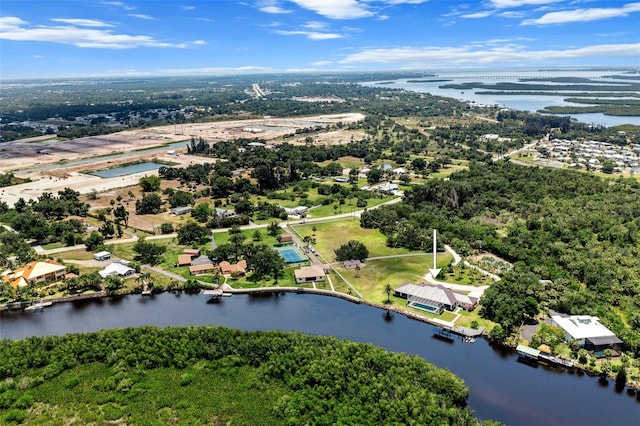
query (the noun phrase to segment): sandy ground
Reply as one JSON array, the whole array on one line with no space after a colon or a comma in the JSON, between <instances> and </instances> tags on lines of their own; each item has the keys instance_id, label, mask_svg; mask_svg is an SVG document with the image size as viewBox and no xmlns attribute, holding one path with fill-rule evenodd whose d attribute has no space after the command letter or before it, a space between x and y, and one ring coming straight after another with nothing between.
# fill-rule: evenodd
<instances>
[{"instance_id":1,"label":"sandy ground","mask_svg":"<svg viewBox=\"0 0 640 426\"><path fill-rule=\"evenodd\" d=\"M143 153L109 161L99 158L88 164L70 166L63 164L51 170L43 171L29 171L34 167L61 162L157 147L197 137L201 137L211 143L238 138L257 138L270 143L279 143L278 138L303 128L340 122L347 123L364 119L364 115L356 113L293 118L269 118L172 125L125 131L107 135L74 139L69 141L45 140L22 140L0 144L0 173L11 171L17 176L30 178L32 182L0 189L0 199L11 206L21 197L26 200L35 199L45 192L54 193L68 187L85 194L94 191L100 192L137 184L140 177L157 173L157 171L146 172L114 178L102 178L85 174L80 171L110 168L125 162L160 160L183 166L190 164L215 161L212 159L185 155L185 149L176 149L179 155L169 155L165 152ZM333 131L314 135L314 143L347 143L353 138L361 137L360 133L349 131ZM304 134L288 142L304 142Z\"/></svg>"}]
</instances>

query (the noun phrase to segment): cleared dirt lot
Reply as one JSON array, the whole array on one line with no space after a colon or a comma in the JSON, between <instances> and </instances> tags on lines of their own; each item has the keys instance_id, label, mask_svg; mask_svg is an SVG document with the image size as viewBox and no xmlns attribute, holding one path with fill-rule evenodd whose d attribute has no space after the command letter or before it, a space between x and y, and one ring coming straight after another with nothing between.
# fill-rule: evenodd
<instances>
[{"instance_id":1,"label":"cleared dirt lot","mask_svg":"<svg viewBox=\"0 0 640 426\"><path fill-rule=\"evenodd\" d=\"M365 119L363 114L353 113L291 118L270 118L254 119L173 125L125 131L107 135L63 141L54 140L36 141L31 140L0 143L0 173L11 171L20 177L30 178L32 182L0 189L0 198L11 206L21 197L27 200L38 198L43 192L56 192L68 186L84 194L94 191L100 192L136 184L141 176L154 174L158 171L138 173L115 178L102 178L85 174L80 171L109 168L128 162L158 160L184 166L190 164L216 161L212 159L185 155L186 149L166 147L154 153L144 152L136 155L135 151L165 146L172 143L201 137L211 143L238 138L254 138L278 144L283 136L305 128L328 125L339 122L348 123ZM314 142L323 144L346 143L361 135L358 131L327 131L313 136ZM115 153L132 153L125 158L103 158ZM64 162L89 159L85 164L73 166ZM287 141L303 143L306 136L302 134ZM179 155L168 155L168 150L174 150ZM56 165L45 170L41 168L51 165Z\"/></svg>"}]
</instances>

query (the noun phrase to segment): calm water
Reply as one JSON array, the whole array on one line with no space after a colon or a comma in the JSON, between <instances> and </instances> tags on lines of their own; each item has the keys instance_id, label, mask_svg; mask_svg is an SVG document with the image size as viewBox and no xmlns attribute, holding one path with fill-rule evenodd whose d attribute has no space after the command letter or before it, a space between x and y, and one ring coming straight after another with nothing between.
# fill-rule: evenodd
<instances>
[{"instance_id":1,"label":"calm water","mask_svg":"<svg viewBox=\"0 0 640 426\"><path fill-rule=\"evenodd\" d=\"M144 172L158 169L161 167L165 166L165 164L154 162L141 162L143 163L138 163L124 166L101 170L89 173L89 174L97 176L104 178L110 178L124 176L136 173Z\"/></svg>"},{"instance_id":2,"label":"calm water","mask_svg":"<svg viewBox=\"0 0 640 426\"><path fill-rule=\"evenodd\" d=\"M293 330L319 335L330 335L355 341L370 342L393 351L416 354L440 367L448 369L465 380L470 389L469 405L480 419L493 419L511 425L634 425L640 414L640 401L634 396L616 392L612 383L603 386L597 379L560 369L555 370L521 364L513 354L496 351L481 338L471 345L457 340L450 343L433 338L434 327L396 314L389 321L381 310L364 305L357 305L338 299L320 296L291 294L280 296L256 297L237 295L215 304L206 304L207 296L165 294L151 297L129 296L123 298L53 305L40 313L1 312L0 333L1 338L16 339L34 335L53 335L141 325L172 326L195 325L219 325L247 330Z\"/></svg>"},{"instance_id":3,"label":"calm water","mask_svg":"<svg viewBox=\"0 0 640 426\"><path fill-rule=\"evenodd\" d=\"M50 164L27 169L22 171L29 172L49 170L62 167L96 163L97 160L106 161L134 156L138 156L141 154L151 154L161 152L165 152L172 149L185 147L189 145L190 141L179 141L158 147L135 151L126 152L96 157L87 158L76 160L66 161L54 164Z\"/></svg>"},{"instance_id":4,"label":"calm water","mask_svg":"<svg viewBox=\"0 0 640 426\"><path fill-rule=\"evenodd\" d=\"M492 105L498 104L513 109L533 112L548 106L577 105L563 101L568 96L512 95L497 94L491 95L484 95L476 94L477 91L486 91L492 89L470 89L464 90L439 88L443 85L474 82L482 82L490 85L500 82L518 82L517 78L554 77L582 77L597 78L608 75L620 74L619 72L609 71L551 71L547 72L537 71L464 71L454 71L438 72L436 77L400 79L381 85L379 81L362 84L372 87L382 87L397 88L440 96L453 98L463 101L474 101L481 104ZM590 113L588 114L572 114L571 116L579 121L590 124L609 126L628 124L640 125L640 116L608 116L601 113ZM445 80L451 81L417 82L410 82L407 80ZM615 80L605 79L598 81L602 84L614 84ZM534 81L530 83L545 84L545 82ZM592 96L597 97L597 92Z\"/></svg>"}]
</instances>

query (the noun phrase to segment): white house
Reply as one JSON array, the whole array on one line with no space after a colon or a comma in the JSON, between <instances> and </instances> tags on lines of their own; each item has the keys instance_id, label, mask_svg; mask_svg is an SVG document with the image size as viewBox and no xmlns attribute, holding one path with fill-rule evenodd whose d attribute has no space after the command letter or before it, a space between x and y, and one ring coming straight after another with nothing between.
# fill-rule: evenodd
<instances>
[{"instance_id":1,"label":"white house","mask_svg":"<svg viewBox=\"0 0 640 426\"><path fill-rule=\"evenodd\" d=\"M294 271L295 280L298 284L307 282L324 281L325 279L325 268L321 265L309 265L311 266L306 266Z\"/></svg>"},{"instance_id":2,"label":"white house","mask_svg":"<svg viewBox=\"0 0 640 426\"><path fill-rule=\"evenodd\" d=\"M114 275L124 278L133 275L135 272L135 270L127 266L120 263L116 263L114 262L109 265L102 270L97 273L103 278Z\"/></svg>"},{"instance_id":3,"label":"white house","mask_svg":"<svg viewBox=\"0 0 640 426\"><path fill-rule=\"evenodd\" d=\"M601 324L598 317L585 315L564 316L556 315L551 315L552 324L559 326L563 331L566 339L569 343L576 341L582 346L589 350L598 350L610 347L614 345L623 343L610 329Z\"/></svg>"}]
</instances>

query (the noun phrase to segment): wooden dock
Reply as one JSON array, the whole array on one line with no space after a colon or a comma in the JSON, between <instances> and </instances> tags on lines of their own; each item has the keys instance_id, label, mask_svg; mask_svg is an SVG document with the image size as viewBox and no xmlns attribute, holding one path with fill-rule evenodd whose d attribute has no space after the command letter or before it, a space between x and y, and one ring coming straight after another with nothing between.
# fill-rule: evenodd
<instances>
[{"instance_id":1,"label":"wooden dock","mask_svg":"<svg viewBox=\"0 0 640 426\"><path fill-rule=\"evenodd\" d=\"M534 361L540 361L562 366L568 368L572 367L574 362L573 360L566 360L527 346L521 345L516 346L516 352L518 353L519 357L527 360Z\"/></svg>"}]
</instances>

